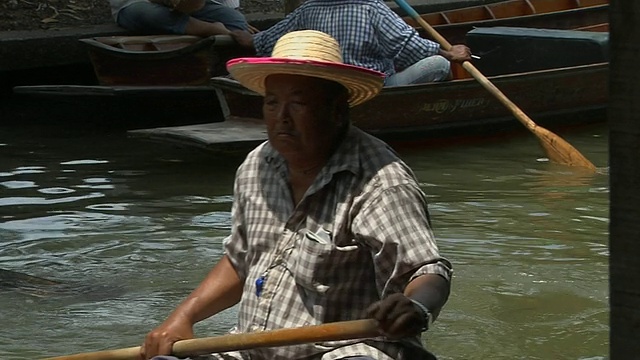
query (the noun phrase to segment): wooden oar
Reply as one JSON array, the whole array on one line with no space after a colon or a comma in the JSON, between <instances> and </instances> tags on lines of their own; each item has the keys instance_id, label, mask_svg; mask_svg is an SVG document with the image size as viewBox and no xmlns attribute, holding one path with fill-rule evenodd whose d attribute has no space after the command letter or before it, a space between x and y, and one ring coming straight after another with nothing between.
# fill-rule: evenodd
<instances>
[{"instance_id":1,"label":"wooden oar","mask_svg":"<svg viewBox=\"0 0 640 360\"><path fill-rule=\"evenodd\" d=\"M514 116L528 128L531 132L537 136L549 159L554 162L566 165L583 167L590 170L595 171L596 167L568 142L552 132L539 126L531 119L510 100L470 62L466 61L461 66L504 105L511 111ZM394 0L408 15L416 21L446 50L451 49L451 44L432 27L404 0Z\"/></svg>"},{"instance_id":2,"label":"wooden oar","mask_svg":"<svg viewBox=\"0 0 640 360\"><path fill-rule=\"evenodd\" d=\"M364 320L344 321L297 328L283 329L251 333L224 335L224 336L184 340L174 343L172 355L180 357L184 357L238 350L266 347L286 346L314 342L319 342L369 338L379 336L376 320L366 319ZM140 346L122 349L93 352L48 358L43 360L139 360Z\"/></svg>"}]
</instances>

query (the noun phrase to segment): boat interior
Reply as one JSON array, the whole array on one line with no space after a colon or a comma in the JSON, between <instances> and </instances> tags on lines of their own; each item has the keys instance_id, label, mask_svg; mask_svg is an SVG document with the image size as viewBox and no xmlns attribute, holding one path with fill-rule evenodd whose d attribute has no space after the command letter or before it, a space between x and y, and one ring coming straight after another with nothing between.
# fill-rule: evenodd
<instances>
[{"instance_id":1,"label":"boat interior","mask_svg":"<svg viewBox=\"0 0 640 360\"><path fill-rule=\"evenodd\" d=\"M544 29L509 27L480 27L467 32L466 42L476 57L473 61L475 67L487 76L510 74L548 69L608 62L609 58L608 49L608 23L571 30ZM461 64L452 63L452 79L464 79L472 77L463 69Z\"/></svg>"},{"instance_id":2,"label":"boat interior","mask_svg":"<svg viewBox=\"0 0 640 360\"><path fill-rule=\"evenodd\" d=\"M497 3L463 8L426 14L421 16L426 22L433 26L441 25L471 23L491 20L542 14L563 11L568 11L580 8L603 6L608 6L609 0L512 0ZM415 27L420 26L412 19L407 19L408 23Z\"/></svg>"},{"instance_id":3,"label":"boat interior","mask_svg":"<svg viewBox=\"0 0 640 360\"><path fill-rule=\"evenodd\" d=\"M164 51L177 49L192 45L202 40L202 37L187 35L167 35L165 36L151 35L149 36L120 36L98 37L90 39L82 39L85 40L90 40L119 49L135 51Z\"/></svg>"}]
</instances>

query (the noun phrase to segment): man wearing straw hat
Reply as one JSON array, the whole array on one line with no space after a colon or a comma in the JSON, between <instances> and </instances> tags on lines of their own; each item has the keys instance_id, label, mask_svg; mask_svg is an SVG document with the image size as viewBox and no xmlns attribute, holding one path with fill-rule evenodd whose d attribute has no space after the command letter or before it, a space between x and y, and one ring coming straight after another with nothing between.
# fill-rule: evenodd
<instances>
[{"instance_id":1,"label":"man wearing straw hat","mask_svg":"<svg viewBox=\"0 0 640 360\"><path fill-rule=\"evenodd\" d=\"M448 51L441 49L438 43L420 37L419 33L394 12L382 0L307 0L282 20L268 29L253 35L241 32L232 32L231 36L239 43L248 48L254 48L258 56L269 56L277 40L283 35L291 31L310 29L326 32L337 39L342 48L345 63L355 65L382 72L386 75L385 86L396 86L441 81L450 78L450 62L460 62L471 60L471 51L466 45L455 45Z\"/></svg>"},{"instance_id":2,"label":"man wearing straw hat","mask_svg":"<svg viewBox=\"0 0 640 360\"><path fill-rule=\"evenodd\" d=\"M414 360L435 358L422 345L419 334L427 329L447 300L450 289L451 264L440 255L431 230L425 197L412 171L385 143L349 124L349 109L376 96L382 87L384 75L375 71L344 64L337 41L325 33L308 30L289 33L278 41L270 58L236 58L226 63L230 73L244 85L264 96L263 113L269 140L253 150L236 171L231 234L224 242L225 254L200 285L171 314L162 324L148 334L141 348L141 358L171 353L172 342L193 337L193 324L239 303L237 324L232 332L244 333L369 318L377 320L379 336L363 340L347 340L246 350L210 356L219 359L319 359Z\"/></svg>"}]
</instances>

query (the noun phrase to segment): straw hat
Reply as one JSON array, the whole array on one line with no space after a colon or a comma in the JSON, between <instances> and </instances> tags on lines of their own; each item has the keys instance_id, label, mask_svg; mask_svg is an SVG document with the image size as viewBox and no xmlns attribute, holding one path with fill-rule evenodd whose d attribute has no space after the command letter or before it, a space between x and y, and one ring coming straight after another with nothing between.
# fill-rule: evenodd
<instances>
[{"instance_id":1,"label":"straw hat","mask_svg":"<svg viewBox=\"0 0 640 360\"><path fill-rule=\"evenodd\" d=\"M274 74L282 74L301 75L320 78L338 82L348 89L350 106L358 105L372 98L378 94L383 86L384 74L376 71L343 63L341 50L337 41L329 35L320 31L308 30L289 32L281 37L275 45L271 57L253 58L237 58L227 62L227 69L233 77L246 87L263 95L265 94L265 80L267 76Z\"/></svg>"}]
</instances>

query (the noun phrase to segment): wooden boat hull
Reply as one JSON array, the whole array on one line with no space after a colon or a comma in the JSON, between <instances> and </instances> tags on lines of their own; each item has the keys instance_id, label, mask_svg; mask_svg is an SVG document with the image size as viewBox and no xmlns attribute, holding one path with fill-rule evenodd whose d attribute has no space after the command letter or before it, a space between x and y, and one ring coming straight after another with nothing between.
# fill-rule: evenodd
<instances>
[{"instance_id":1,"label":"wooden boat hull","mask_svg":"<svg viewBox=\"0 0 640 360\"><path fill-rule=\"evenodd\" d=\"M63 122L68 125L73 125L74 129L86 129L105 131L125 131L133 129L161 126L175 126L191 124L218 122L223 118L219 103L216 99L216 90L209 86L104 86L82 85L38 85L36 86L18 86L13 89L15 93L27 98L37 99L37 101L30 100L35 111L46 111L47 117L38 117L45 125L57 122Z\"/></svg>"},{"instance_id":2,"label":"wooden boat hull","mask_svg":"<svg viewBox=\"0 0 640 360\"><path fill-rule=\"evenodd\" d=\"M536 29L504 27L476 28L467 35L477 44L477 48L487 54L476 64L504 94L534 119L550 114L559 115L584 111L605 106L607 99L606 85L608 81L608 34L591 32L548 29ZM437 129L471 129L502 122L515 122L509 110L478 82L460 71L455 71L457 80L434 83L391 87L385 87L377 97L351 110L351 118L354 124L367 131L384 137L391 134L403 134L402 136L420 137ZM227 116L251 118L261 118L261 97L233 80L226 78L213 78L211 84L222 91L217 92L223 113Z\"/></svg>"},{"instance_id":3,"label":"wooden boat hull","mask_svg":"<svg viewBox=\"0 0 640 360\"><path fill-rule=\"evenodd\" d=\"M229 36L215 36L203 38L185 35L159 35L157 36L118 36L89 38L79 40L87 46L89 57L92 63L99 84L105 86L184 86L203 85L208 82L212 75L221 73L225 70L219 67L232 57L241 54Z\"/></svg>"},{"instance_id":4,"label":"wooden boat hull","mask_svg":"<svg viewBox=\"0 0 640 360\"><path fill-rule=\"evenodd\" d=\"M492 131L506 123L519 124L506 108L474 79L466 79L446 82L396 87L387 87L374 99L350 110L352 122L362 129L386 139L414 139L447 132L458 135L470 135L481 130ZM601 63L572 67L496 76L489 79L534 120L553 116L556 125L563 123L562 115L584 112L606 107L608 95L605 86L608 80L608 63ZM214 79L212 85L222 90L220 100L227 117L261 118L262 98L257 94L228 79ZM586 117L579 121L589 122ZM600 121L603 119L591 119L591 121Z\"/></svg>"},{"instance_id":5,"label":"wooden boat hull","mask_svg":"<svg viewBox=\"0 0 640 360\"><path fill-rule=\"evenodd\" d=\"M473 79L384 89L380 95L366 103L351 109L351 118L355 125L396 147L423 147L447 145L460 142L526 132L525 127L500 103ZM608 63L599 63L579 66L489 77L491 81L538 124L548 128L556 128L564 126L578 126L605 121L608 93L606 86L608 79ZM174 127L162 127L129 131L130 136L150 141L163 142L192 146L215 152L246 152L268 138L260 113L262 98L256 94L227 79L217 79L214 84L218 89L226 119L222 122ZM243 110L231 114L231 109Z\"/></svg>"}]
</instances>

